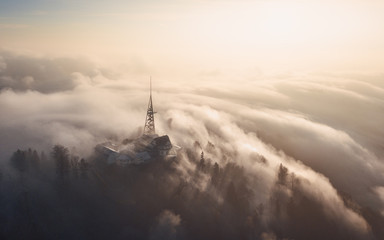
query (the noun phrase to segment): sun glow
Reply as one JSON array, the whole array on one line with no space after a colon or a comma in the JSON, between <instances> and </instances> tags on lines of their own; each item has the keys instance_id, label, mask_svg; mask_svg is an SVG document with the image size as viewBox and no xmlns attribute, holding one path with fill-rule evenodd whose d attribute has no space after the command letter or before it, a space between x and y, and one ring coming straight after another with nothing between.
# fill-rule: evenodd
<instances>
[{"instance_id":1,"label":"sun glow","mask_svg":"<svg viewBox=\"0 0 384 240\"><path fill-rule=\"evenodd\" d=\"M33 17L34 21L16 23L4 18L0 28L0 46L50 53L79 53L100 56L109 62L114 59L134 58L139 55L144 61L157 63L159 69L165 69L166 65L171 69L187 69L200 68L213 70L234 68L245 68L256 66L261 69L270 68L297 68L305 69L319 66L323 63L324 67L343 65L339 68L354 68L358 65L367 68L382 69L384 52L384 23L383 19L384 2L374 0L370 1L356 0L322 1L306 0L230 1L186 1L182 3L130 3L119 5L118 9L113 5L108 4L109 8L99 6L85 13L61 11L56 12L55 19L50 12Z\"/></svg>"},{"instance_id":2,"label":"sun glow","mask_svg":"<svg viewBox=\"0 0 384 240\"><path fill-rule=\"evenodd\" d=\"M377 49L383 44L377 39L384 39L384 34L377 29L384 28L379 11L373 11L376 7L363 5L359 2L348 3L342 2L335 3L327 2L281 1L271 1L214 3L201 6L189 11L180 18L173 32L174 49L179 48L174 52L190 51L188 55L189 59L196 59L201 66L204 62L213 63L219 65L228 64L232 67L237 64L244 67L246 63L275 67L294 67L303 68L337 66L348 68L360 59L364 59L367 51L372 51L371 59L377 55ZM366 65L363 60L359 66L371 67L372 63Z\"/></svg>"},{"instance_id":3,"label":"sun glow","mask_svg":"<svg viewBox=\"0 0 384 240\"><path fill-rule=\"evenodd\" d=\"M262 43L262 44L278 42L291 43L295 42L300 44L304 41L319 42L323 42L332 37L333 42L338 40L345 41L348 37L355 36L366 32L366 25L377 25L374 19L370 18L369 13L363 10L358 12L356 7L347 7L340 5L333 4L331 9L327 3L320 4L311 2L307 3L295 1L291 2L281 1L270 1L258 3L228 4L220 7L208 7L190 15L183 24L194 36L194 40L202 39L220 44L246 43Z\"/></svg>"},{"instance_id":4,"label":"sun glow","mask_svg":"<svg viewBox=\"0 0 384 240\"><path fill-rule=\"evenodd\" d=\"M310 27L307 20L305 21L306 16L305 9L299 5L295 5L286 3L282 3L270 2L272 3L267 3L262 7L262 11L261 15L258 20L258 24L261 32L265 34L271 38L271 39L282 38L285 40L293 39L298 37L302 35Z\"/></svg>"}]
</instances>

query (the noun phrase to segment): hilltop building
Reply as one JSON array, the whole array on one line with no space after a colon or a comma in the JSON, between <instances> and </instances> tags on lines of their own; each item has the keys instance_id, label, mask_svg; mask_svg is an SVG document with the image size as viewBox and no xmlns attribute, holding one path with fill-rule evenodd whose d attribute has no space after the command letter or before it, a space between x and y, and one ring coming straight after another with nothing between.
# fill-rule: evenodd
<instances>
[{"instance_id":1,"label":"hilltop building","mask_svg":"<svg viewBox=\"0 0 384 240\"><path fill-rule=\"evenodd\" d=\"M103 143L96 146L96 150L105 156L108 164L116 164L122 166L126 166L130 164L142 164L150 161L154 159L176 156L176 150L180 147L173 146L168 136L168 135L159 136L155 130L155 123L154 116L155 112L153 107L152 96L152 85L150 80L150 94L144 128L143 134L139 138L132 140L126 140L119 144L114 144L110 142Z\"/></svg>"}]
</instances>

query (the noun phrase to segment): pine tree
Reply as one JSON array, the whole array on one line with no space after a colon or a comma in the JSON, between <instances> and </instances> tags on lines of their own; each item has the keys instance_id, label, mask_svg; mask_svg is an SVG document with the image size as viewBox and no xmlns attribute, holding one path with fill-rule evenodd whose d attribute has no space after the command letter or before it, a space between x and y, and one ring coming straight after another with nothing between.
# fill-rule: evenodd
<instances>
[{"instance_id":1,"label":"pine tree","mask_svg":"<svg viewBox=\"0 0 384 240\"><path fill-rule=\"evenodd\" d=\"M22 173L26 171L28 168L28 164L26 156L26 152L19 149L15 152L14 152L11 158L11 165L20 172Z\"/></svg>"},{"instance_id":2,"label":"pine tree","mask_svg":"<svg viewBox=\"0 0 384 240\"><path fill-rule=\"evenodd\" d=\"M286 185L287 181L288 173L288 169L281 163L279 167L278 176L278 183L282 185Z\"/></svg>"},{"instance_id":3,"label":"pine tree","mask_svg":"<svg viewBox=\"0 0 384 240\"><path fill-rule=\"evenodd\" d=\"M63 177L68 174L68 172L70 168L69 154L69 150L65 147L60 145L55 145L53 148L51 153L56 165L56 172L58 173L59 177Z\"/></svg>"}]
</instances>

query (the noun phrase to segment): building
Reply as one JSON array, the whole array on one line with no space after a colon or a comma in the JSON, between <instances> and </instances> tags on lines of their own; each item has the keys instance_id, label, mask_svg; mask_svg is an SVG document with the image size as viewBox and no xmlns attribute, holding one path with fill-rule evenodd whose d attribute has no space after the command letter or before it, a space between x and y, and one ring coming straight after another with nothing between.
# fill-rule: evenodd
<instances>
[{"instance_id":1,"label":"building","mask_svg":"<svg viewBox=\"0 0 384 240\"><path fill-rule=\"evenodd\" d=\"M107 164L116 164L120 166L126 166L132 164L143 164L155 159L159 159L176 156L177 151L180 147L172 145L168 135L160 136L156 134L155 127L154 112L152 100L152 87L150 82L150 94L144 128L143 134L138 138L131 141L124 141L118 144L114 144L110 142L103 143L96 146L97 151L105 156Z\"/></svg>"}]
</instances>

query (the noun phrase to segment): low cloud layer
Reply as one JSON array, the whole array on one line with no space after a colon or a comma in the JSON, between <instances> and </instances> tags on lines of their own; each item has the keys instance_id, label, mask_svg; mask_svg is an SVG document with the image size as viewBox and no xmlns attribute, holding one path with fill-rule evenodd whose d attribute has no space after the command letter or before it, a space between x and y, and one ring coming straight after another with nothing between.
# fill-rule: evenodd
<instances>
[{"instance_id":1,"label":"low cloud layer","mask_svg":"<svg viewBox=\"0 0 384 240\"><path fill-rule=\"evenodd\" d=\"M276 195L293 196L292 190L276 188L276 175L282 163L300 184L300 192L317 203L327 217L349 231L358 239L371 239L371 226L361 213L347 206L340 193L349 195L361 206L368 207L379 213L384 211L383 189L384 185L384 131L382 127L384 116L384 87L380 76L308 74L297 76L292 74L283 77L259 76L248 76L248 80L232 83L221 81L220 76L210 76L208 82L198 78L194 83L154 81L154 101L156 112L156 126L159 133L169 135L173 143L188 148L198 142L207 159L224 164L233 161L244 168L255 192L251 204L256 208L261 203L267 202ZM124 77L111 79L106 72L90 61L74 59L49 59L15 54L10 52L0 52L0 67L0 155L2 162L6 161L17 148L31 147L42 150L48 149L54 144L63 144L79 155L86 156L91 154L95 145L106 140L119 140L140 135L143 124L148 97L147 76L130 75L129 72L116 74ZM165 209L152 227L153 239L171 238L180 233L183 217ZM177 167L181 178L189 182L192 178L193 166L187 161L180 161ZM196 187L204 189L209 185L207 177L201 176L198 181L193 180ZM271 208L264 217L265 224L273 222L275 213ZM274 239L275 234L267 232L263 234L263 239Z\"/></svg>"}]
</instances>

